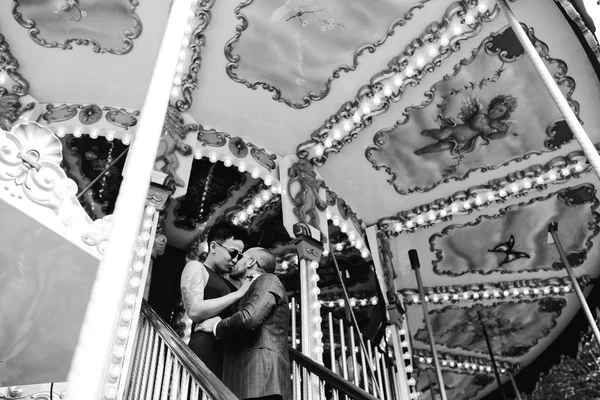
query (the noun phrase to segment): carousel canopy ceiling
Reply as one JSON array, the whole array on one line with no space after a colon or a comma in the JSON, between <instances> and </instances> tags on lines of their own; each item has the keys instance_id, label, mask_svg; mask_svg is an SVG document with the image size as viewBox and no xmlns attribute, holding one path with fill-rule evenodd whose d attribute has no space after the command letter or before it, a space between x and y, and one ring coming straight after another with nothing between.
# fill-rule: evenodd
<instances>
[{"instance_id":1,"label":"carousel canopy ceiling","mask_svg":"<svg viewBox=\"0 0 600 400\"><path fill-rule=\"evenodd\" d=\"M360 0L247 0L241 3L230 1L197 1L178 70L180 91L173 91L173 103L198 125L180 132L182 139L190 131L204 132L202 147L228 144L235 157L245 157L250 145L264 147L261 162L272 163L279 156L295 153L317 165L328 186L347 202L367 225L375 224L388 235L393 250L397 287L405 299L413 347L421 371L431 368L419 301L428 301L437 345L444 360L447 391L451 399L479 399L495 388L478 317L483 317L502 368L516 370L538 356L569 322L578 306L554 245L547 243L547 223L557 220L563 244L585 291L598 276L598 235L600 223L598 181L540 78L495 1L381 0L376 5ZM94 124L107 110L106 121L131 133L135 128L167 21L170 3L121 0L83 2L15 0L0 15L0 28L31 87L29 94L50 105L43 117L48 124L78 116L82 124ZM188 191L170 204L165 230L171 244L183 248L218 218L233 218L250 207L262 210L247 221L255 242L277 250L284 279L294 273L288 238L281 227L281 206L275 191L255 207L252 203L265 188L261 178L201 158L190 163ZM509 2L539 55L594 143L600 143L600 89L592 47L587 53L582 42L594 46L594 40L567 0L539 2L520 0ZM64 138L65 168L82 188L124 150L121 143L75 135ZM97 219L110 212L123 164L115 164L111 173L85 198L88 213ZM418 249L428 299L419 299L406 252ZM371 267L347 246L347 236L335 238L350 270ZM357 297L375 295L371 275L356 273L353 280ZM418 375L417 389L425 390L430 385L425 372ZM327 301L336 297L333 289L321 296ZM192 134L184 142L192 147L196 141ZM127 108L110 111L97 105ZM62 103L79 105L74 112Z\"/></svg>"}]
</instances>

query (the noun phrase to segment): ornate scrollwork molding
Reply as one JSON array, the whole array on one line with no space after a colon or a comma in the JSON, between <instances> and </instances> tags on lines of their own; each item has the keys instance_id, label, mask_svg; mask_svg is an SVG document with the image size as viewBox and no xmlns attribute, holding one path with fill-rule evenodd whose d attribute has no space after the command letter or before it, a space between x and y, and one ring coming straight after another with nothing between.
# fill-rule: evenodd
<instances>
[{"instance_id":1,"label":"ornate scrollwork molding","mask_svg":"<svg viewBox=\"0 0 600 400\"><path fill-rule=\"evenodd\" d=\"M0 183L3 189L0 194L5 200L45 225L59 233L76 245L86 244L97 248L90 253L98 257L102 249L100 234L86 236L81 244L83 234L92 227L92 223L76 197L77 185L61 167L63 150L61 142L49 129L34 122L14 126L10 132L0 131ZM82 246L86 251L90 251L89 247ZM96 243L88 243L92 240Z\"/></svg>"},{"instance_id":2,"label":"ornate scrollwork molding","mask_svg":"<svg viewBox=\"0 0 600 400\"><path fill-rule=\"evenodd\" d=\"M19 0L13 0L11 9L14 19L23 27L27 29L32 40L39 45L48 48L59 48L65 50L72 50L74 45L92 46L93 53L109 53L117 55L121 55L129 53L133 47L133 40L139 37L142 31L142 23L135 10L139 4L139 0L129 0L129 15L132 19L133 25L131 28L125 31L121 40L124 46L117 49L103 47L98 41L92 38L66 37L63 43L55 42L50 42L40 37L41 31L36 22L22 15L18 9L20 5ZM71 5L66 9L58 11L65 12L71 12Z\"/></svg>"},{"instance_id":3,"label":"ornate scrollwork molding","mask_svg":"<svg viewBox=\"0 0 600 400\"><path fill-rule=\"evenodd\" d=\"M49 125L61 124L78 116L79 126L81 130L98 131L109 128L108 123L126 131L133 127L137 124L140 111L135 109L118 108L93 104L59 104L50 103L46 104L46 111L42 115L42 119Z\"/></svg>"},{"instance_id":4,"label":"ornate scrollwork molding","mask_svg":"<svg viewBox=\"0 0 600 400\"><path fill-rule=\"evenodd\" d=\"M6 188L11 195L19 197L23 195L33 202L41 206L49 208L58 214L64 198L65 191L69 192L75 184L72 180L68 179L65 173L60 166L62 159L62 145L51 131L35 123L29 123L16 126L10 132L6 132L5 137L0 148L0 180L7 182ZM12 182L12 187L7 184Z\"/></svg>"},{"instance_id":5,"label":"ornate scrollwork molding","mask_svg":"<svg viewBox=\"0 0 600 400\"><path fill-rule=\"evenodd\" d=\"M0 33L0 129L8 131L19 119L25 113L33 109L36 104L28 94L29 90L29 84L25 78L18 72L19 64L16 58L12 55L9 45L4 36ZM6 88L10 85L10 90Z\"/></svg>"},{"instance_id":6,"label":"ornate scrollwork molding","mask_svg":"<svg viewBox=\"0 0 600 400\"><path fill-rule=\"evenodd\" d=\"M223 157L226 166L234 164L253 173L258 170L251 170L251 164L254 164L270 173L276 172L278 165L279 159L277 155L264 149L253 143L244 141L242 138L210 128L198 124L196 128L198 129L198 141L202 149L209 152L209 157L217 158L217 153ZM199 147L195 152L197 158L202 155L202 151ZM249 153L251 157L247 157Z\"/></svg>"},{"instance_id":7,"label":"ornate scrollwork molding","mask_svg":"<svg viewBox=\"0 0 600 400\"><path fill-rule=\"evenodd\" d=\"M90 246L95 246L100 254L103 255L106 249L108 242L109 237L113 224L112 219L112 215L108 215L100 219L98 219L93 222L90 229L82 235L83 242Z\"/></svg>"},{"instance_id":8,"label":"ornate scrollwork molding","mask_svg":"<svg viewBox=\"0 0 600 400\"><path fill-rule=\"evenodd\" d=\"M246 0L245 2L238 5L235 10L236 18L242 23L236 27L236 35L227 42L224 51L228 62L226 66L226 71L228 75L233 81L243 84L248 88L254 90L261 88L273 93L273 99L295 109L300 109L308 107L312 101L319 101L326 97L329 93L331 88L332 82L340 77L342 73L349 73L357 69L359 63L358 59L367 52L372 54L394 34L397 28L406 25L408 21L412 19L413 15L416 10L422 9L429 0L421 0L410 6L403 16L396 19L390 24L382 38L372 43L366 43L359 46L354 52L351 65L342 65L335 68L325 82L325 86L319 93L311 92L301 98L301 102L294 102L284 97L280 88L268 82L260 80L252 82L238 76L236 71L239 67L240 55L234 53L234 46L241 38L242 33L248 28L249 24L248 18L240 11L252 4L255 0Z\"/></svg>"},{"instance_id":9,"label":"ornate scrollwork molding","mask_svg":"<svg viewBox=\"0 0 600 400\"><path fill-rule=\"evenodd\" d=\"M188 72L181 76L181 82L180 86L183 99L176 100L174 105L177 110L182 111L188 111L192 104L192 92L197 87L198 81L197 76L201 66L202 59L201 55L206 43L206 38L204 33L211 20L211 9L216 0L200 0L196 6L194 13L196 19L195 28L191 35L188 47L191 53L191 58Z\"/></svg>"},{"instance_id":10,"label":"ornate scrollwork molding","mask_svg":"<svg viewBox=\"0 0 600 400\"><path fill-rule=\"evenodd\" d=\"M442 65L444 60L460 49L460 42L475 36L481 31L484 23L493 21L500 13L500 7L496 4L492 10L485 9L481 10L474 2L455 2L449 6L440 22L431 23L420 36L412 40L403 53L392 59L388 64L388 69L382 71L370 79L370 83L360 88L355 98L345 103L336 114L331 116L325 123L311 134L311 138L297 146L297 157L308 160L315 165L320 166L324 165L329 154L339 153L345 144L352 142L362 130L371 125L373 117L385 113L391 104L400 100L407 88L417 86L426 75ZM460 25L459 29L450 27ZM425 51L428 47L433 50Z\"/></svg>"},{"instance_id":11,"label":"ornate scrollwork molding","mask_svg":"<svg viewBox=\"0 0 600 400\"><path fill-rule=\"evenodd\" d=\"M28 94L30 86L26 79L18 72L19 64L16 58L12 54L4 35L0 34L0 70L5 71L8 76L13 80L14 84L12 87L12 92L18 96L23 96ZM2 88L0 88L0 96L2 96Z\"/></svg>"}]
</instances>

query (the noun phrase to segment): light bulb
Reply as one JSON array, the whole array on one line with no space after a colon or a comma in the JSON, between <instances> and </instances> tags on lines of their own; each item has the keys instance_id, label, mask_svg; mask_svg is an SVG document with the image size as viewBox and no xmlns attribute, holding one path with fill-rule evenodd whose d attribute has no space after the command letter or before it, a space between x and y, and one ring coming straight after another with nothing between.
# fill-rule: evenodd
<instances>
[{"instance_id":1,"label":"light bulb","mask_svg":"<svg viewBox=\"0 0 600 400\"><path fill-rule=\"evenodd\" d=\"M324 154L324 147L322 145L319 145L315 146L315 154L320 157L321 156Z\"/></svg>"}]
</instances>

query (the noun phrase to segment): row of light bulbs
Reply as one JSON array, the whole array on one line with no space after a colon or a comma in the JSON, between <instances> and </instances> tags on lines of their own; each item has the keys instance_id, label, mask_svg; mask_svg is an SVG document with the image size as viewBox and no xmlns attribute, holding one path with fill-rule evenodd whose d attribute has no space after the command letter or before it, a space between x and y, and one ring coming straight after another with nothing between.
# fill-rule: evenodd
<instances>
[{"instance_id":1,"label":"row of light bulbs","mask_svg":"<svg viewBox=\"0 0 600 400\"><path fill-rule=\"evenodd\" d=\"M323 335L321 327L322 318L320 310L321 308L321 303L318 298L320 291L318 285L319 277L317 270L319 266L318 262L313 260L309 264L310 277L309 278L309 285L311 304L311 323L312 321L311 339L313 342L312 350L316 357L320 359L324 350L322 340Z\"/></svg>"},{"instance_id":2,"label":"row of light bulbs","mask_svg":"<svg viewBox=\"0 0 600 400\"><path fill-rule=\"evenodd\" d=\"M184 37L182 41L179 56L179 60L176 69L175 75L173 78L173 85L171 91L171 97L175 99L181 95L180 85L182 84L185 67L185 62L189 59L191 54L188 48L190 44L190 39L194 29L194 21L196 17L195 10L198 0L192 0L192 6L189 12L187 22L184 31Z\"/></svg>"},{"instance_id":3,"label":"row of light bulbs","mask_svg":"<svg viewBox=\"0 0 600 400\"><path fill-rule=\"evenodd\" d=\"M574 173L579 173L584 170L584 166L577 162L576 164L562 168L559 172L552 170L533 178L525 178L518 181L507 183L501 188L497 190L491 190L466 200L456 201L449 205L439 210L432 210L428 212L415 215L403 223L398 221L394 225L394 230L397 235L405 229L411 232L421 227L429 226L441 221L454 214L459 214L468 213L471 209L485 207L498 199L504 200L516 195L522 191L530 190L535 186L540 186L550 182L555 182L561 176L566 178Z\"/></svg>"},{"instance_id":4,"label":"row of light bulbs","mask_svg":"<svg viewBox=\"0 0 600 400\"><path fill-rule=\"evenodd\" d=\"M346 221L337 213L332 213L330 209L327 207L326 214L327 219L331 221L334 226L339 226L341 232L346 234L349 240L351 245L361 252L361 256L364 258L368 258L370 254L369 250L367 249L364 241L361 236L356 230L351 228L347 221ZM324 250L323 255L326 256L329 254L329 251L325 252Z\"/></svg>"},{"instance_id":5,"label":"row of light bulbs","mask_svg":"<svg viewBox=\"0 0 600 400\"><path fill-rule=\"evenodd\" d=\"M135 307L140 291L141 280L143 271L146 264L146 258L149 253L148 248L150 245L151 231L154 224L155 215L157 211L154 206L147 206L144 215L140 232L136 240L133 263L127 289L125 295L123 305L119 318L119 322L114 343L110 365L104 390L104 399L108 400L112 400L116 399L118 392L118 385L123 366L127 343L132 331L132 323L135 317L134 312Z\"/></svg>"},{"instance_id":6,"label":"row of light bulbs","mask_svg":"<svg viewBox=\"0 0 600 400\"><path fill-rule=\"evenodd\" d=\"M464 362L456 361L450 358L445 358L440 361L441 366L469 371L485 373L492 373L492 367L488 365L483 365L472 362ZM419 357L419 362L422 363L433 364L433 357L423 357ZM502 367L498 369L500 373L506 373L507 369Z\"/></svg>"},{"instance_id":7,"label":"row of light bulbs","mask_svg":"<svg viewBox=\"0 0 600 400\"><path fill-rule=\"evenodd\" d=\"M335 124L331 128L328 135L318 144L314 147L314 153L318 158L322 157L326 150L332 147L337 142L341 142L347 136L364 120L372 115L374 110L378 110L383 102L387 102L394 94L401 91L405 80L412 77L428 63L441 53L454 37L461 35L467 31L463 26L462 17L457 15L448 27L446 33L442 34L439 40L419 49L409 58L405 69L380 82L380 89L371 96L363 96L354 113L350 118L342 118ZM480 1L477 7L469 9L464 17L464 22L468 25L473 24L480 14L486 13L489 7L488 2Z\"/></svg>"},{"instance_id":8,"label":"row of light bulbs","mask_svg":"<svg viewBox=\"0 0 600 400\"><path fill-rule=\"evenodd\" d=\"M481 300L499 298L519 297L523 296L528 297L536 297L542 295L558 295L562 293L569 293L572 289L571 285L551 285L541 288L516 288L503 290L485 291L469 291L461 293L443 293L424 296L425 302L430 303L456 302L463 300ZM415 294L411 296L407 296L405 300L409 304L419 304L421 300L419 295Z\"/></svg>"},{"instance_id":9,"label":"row of light bulbs","mask_svg":"<svg viewBox=\"0 0 600 400\"><path fill-rule=\"evenodd\" d=\"M83 134L87 134L90 138L95 139L101 136L105 137L109 141L113 141L116 137L116 132L114 129L110 129L106 130L101 128L95 128L89 129L81 126L69 127L69 129L63 126L53 127L52 130L59 138L63 138L67 133L72 133L73 137L80 138ZM133 138L133 134L126 134L119 138L124 145L129 145Z\"/></svg>"},{"instance_id":10,"label":"row of light bulbs","mask_svg":"<svg viewBox=\"0 0 600 400\"><path fill-rule=\"evenodd\" d=\"M407 374L412 374L414 371L412 364L412 355L410 350L409 343L406 336L406 331L403 329L399 329L399 334L401 337L401 350L403 355L403 359L409 363L405 366L405 370ZM422 393L418 391L417 387L417 383L415 379L407 376L407 382L409 386L410 395L409 395L411 399L418 399ZM391 334L391 330L385 333L387 335Z\"/></svg>"},{"instance_id":11,"label":"row of light bulbs","mask_svg":"<svg viewBox=\"0 0 600 400\"><path fill-rule=\"evenodd\" d=\"M244 209L234 214L232 221L235 224L244 223L250 220L254 217L260 215L263 207L269 204L272 199L280 195L281 191L281 186L272 186L269 188L264 189L255 195L248 206Z\"/></svg>"},{"instance_id":12,"label":"row of light bulbs","mask_svg":"<svg viewBox=\"0 0 600 400\"><path fill-rule=\"evenodd\" d=\"M368 299L365 298L361 299L354 298L350 298L350 306L353 308L358 306L363 307L370 305L378 305L378 297L374 296ZM334 308L337 304L338 307L345 307L346 303L344 299L340 299L333 301L321 300L320 302L321 304L330 308Z\"/></svg>"}]
</instances>

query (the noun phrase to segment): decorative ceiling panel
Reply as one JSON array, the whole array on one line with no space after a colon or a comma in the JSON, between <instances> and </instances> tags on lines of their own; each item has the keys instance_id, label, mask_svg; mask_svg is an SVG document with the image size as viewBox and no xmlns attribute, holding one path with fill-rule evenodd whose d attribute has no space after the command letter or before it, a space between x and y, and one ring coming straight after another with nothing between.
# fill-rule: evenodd
<instances>
[{"instance_id":1,"label":"decorative ceiling panel","mask_svg":"<svg viewBox=\"0 0 600 400\"><path fill-rule=\"evenodd\" d=\"M503 302L483 305L479 304L466 308L455 305L450 305L443 308L430 311L429 316L434 332L434 340L437 345L452 349L458 349L478 353L487 354L487 349L481 324L480 317L483 322L495 354L503 357L516 358L525 354L553 329L556 325L556 321L566 304L566 300L562 298L543 298L538 300L523 300L516 302ZM429 345L429 340L422 322L421 326L412 326L413 340ZM410 306L410 308L416 308L415 312L420 313L420 307Z\"/></svg>"},{"instance_id":2,"label":"decorative ceiling panel","mask_svg":"<svg viewBox=\"0 0 600 400\"><path fill-rule=\"evenodd\" d=\"M478 373L474 374L450 372L451 371L443 371L442 374L446 393L448 400L469 400L475 398L481 391L494 382L493 376ZM440 396L435 373L431 368L420 372L417 389L423 394L418 398L421 400L437 400Z\"/></svg>"},{"instance_id":3,"label":"decorative ceiling panel","mask_svg":"<svg viewBox=\"0 0 600 400\"><path fill-rule=\"evenodd\" d=\"M563 266L555 246L547 243L548 221L555 221L559 223L563 245L571 265L576 268L584 262L587 252L592 248L592 240L599 232L600 215L596 211L600 203L597 198L595 188L588 183L565 189L504 208L491 215L483 215L468 223L449 225L440 232L432 235L429 240L431 251L435 253L435 258L432 263L434 273L456 276L468 273L490 274L499 272L506 273L540 270L562 270Z\"/></svg>"},{"instance_id":4,"label":"decorative ceiling panel","mask_svg":"<svg viewBox=\"0 0 600 400\"><path fill-rule=\"evenodd\" d=\"M230 78L252 89L262 88L274 93L273 98L294 108L303 108L310 105L311 101L320 100L328 94L333 81L339 78L342 72L347 73L355 70L362 55L366 53L374 53L399 26L403 26L412 18L413 12L424 7L429 0L417 1L413 4L391 0L381 0L375 8L370 3L359 0L290 0L284 3L278 0L262 1L247 0L235 8L236 18L242 23L236 27L236 34L226 45L225 52L228 62L226 69Z\"/></svg>"},{"instance_id":5,"label":"decorative ceiling panel","mask_svg":"<svg viewBox=\"0 0 600 400\"><path fill-rule=\"evenodd\" d=\"M77 45L92 46L92 50L96 53L110 53L118 55L125 54L131 51L133 47L133 40L139 37L142 31L142 23L136 12L139 2L135 0L87 0L81 4L79 0L13 0L12 7L12 13L16 21L22 26L27 29L32 40L43 47L69 50L73 48L73 44Z\"/></svg>"},{"instance_id":6,"label":"decorative ceiling panel","mask_svg":"<svg viewBox=\"0 0 600 400\"><path fill-rule=\"evenodd\" d=\"M376 169L382 169L392 176L389 181L398 193L426 192L439 185L454 180L463 180L474 170L487 171L543 153L556 150L573 139L573 136L511 28L505 28L484 39L468 58L462 59L451 74L445 76L427 91L425 102L407 107L394 127L377 132L374 139L375 144L367 149L365 155ZM573 109L578 113L579 105L572 97L575 87L575 80L567 74L567 62L550 57L547 45L535 36L534 28L526 28L529 37L555 78Z\"/></svg>"}]
</instances>

